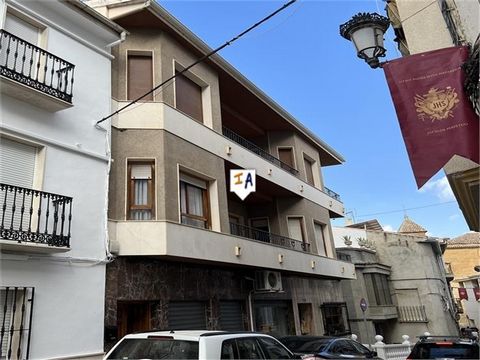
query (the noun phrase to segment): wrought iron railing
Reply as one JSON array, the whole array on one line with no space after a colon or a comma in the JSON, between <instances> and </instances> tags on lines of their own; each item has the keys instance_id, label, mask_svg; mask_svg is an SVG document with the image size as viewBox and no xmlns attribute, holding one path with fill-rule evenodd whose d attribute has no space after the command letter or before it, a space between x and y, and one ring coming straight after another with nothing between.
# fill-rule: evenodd
<instances>
[{"instance_id":1,"label":"wrought iron railing","mask_svg":"<svg viewBox=\"0 0 480 360\"><path fill-rule=\"evenodd\" d=\"M222 128L223 135L238 144L254 153L270 162L279 167L287 171L296 176L298 175L298 171L280 160L272 155L253 143L246 139L229 129L225 127Z\"/></svg>"},{"instance_id":2,"label":"wrought iron railing","mask_svg":"<svg viewBox=\"0 0 480 360\"><path fill-rule=\"evenodd\" d=\"M74 65L2 29L0 29L0 75L4 76L19 83L67 102L71 104L72 98L74 75Z\"/></svg>"},{"instance_id":3,"label":"wrought iron railing","mask_svg":"<svg viewBox=\"0 0 480 360\"><path fill-rule=\"evenodd\" d=\"M0 184L0 203L1 205L0 238L20 242L25 242L43 244L60 247L70 247L72 208L72 198L65 196L21 187L4 184Z\"/></svg>"},{"instance_id":4,"label":"wrought iron railing","mask_svg":"<svg viewBox=\"0 0 480 360\"><path fill-rule=\"evenodd\" d=\"M398 318L398 322L428 322L424 304L418 306L397 306Z\"/></svg>"},{"instance_id":5,"label":"wrought iron railing","mask_svg":"<svg viewBox=\"0 0 480 360\"><path fill-rule=\"evenodd\" d=\"M333 191L326 187L324 187L324 192L329 196L335 199L336 200L341 201L340 195L337 193Z\"/></svg>"},{"instance_id":6,"label":"wrought iron railing","mask_svg":"<svg viewBox=\"0 0 480 360\"><path fill-rule=\"evenodd\" d=\"M283 236L274 234L264 231L235 223L230 222L230 230L231 234L267 243L269 243L283 247L293 250L308 252L310 252L310 244Z\"/></svg>"},{"instance_id":7,"label":"wrought iron railing","mask_svg":"<svg viewBox=\"0 0 480 360\"><path fill-rule=\"evenodd\" d=\"M31 287L2 287L0 289L0 359L29 359L31 332L33 313L34 294L35 288Z\"/></svg>"}]
</instances>

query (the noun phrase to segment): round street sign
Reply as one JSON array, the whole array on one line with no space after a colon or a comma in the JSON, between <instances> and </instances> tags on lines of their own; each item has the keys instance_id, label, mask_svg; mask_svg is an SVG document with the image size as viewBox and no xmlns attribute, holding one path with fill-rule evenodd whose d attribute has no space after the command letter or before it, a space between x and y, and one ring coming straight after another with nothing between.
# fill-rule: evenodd
<instances>
[{"instance_id":1,"label":"round street sign","mask_svg":"<svg viewBox=\"0 0 480 360\"><path fill-rule=\"evenodd\" d=\"M367 302L363 297L360 301L360 307L363 312L365 312L367 310L368 306Z\"/></svg>"}]
</instances>

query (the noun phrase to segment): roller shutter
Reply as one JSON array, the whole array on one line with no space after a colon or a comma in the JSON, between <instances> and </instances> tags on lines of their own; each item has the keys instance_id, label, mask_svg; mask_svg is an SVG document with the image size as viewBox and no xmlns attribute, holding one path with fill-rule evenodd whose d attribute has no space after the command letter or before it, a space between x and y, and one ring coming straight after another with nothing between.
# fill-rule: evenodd
<instances>
[{"instance_id":1,"label":"roller shutter","mask_svg":"<svg viewBox=\"0 0 480 360\"><path fill-rule=\"evenodd\" d=\"M242 303L239 301L220 301L220 326L221 330L232 331L245 331L242 315Z\"/></svg>"},{"instance_id":2,"label":"roller shutter","mask_svg":"<svg viewBox=\"0 0 480 360\"><path fill-rule=\"evenodd\" d=\"M32 188L33 184L35 164L36 155L37 151L36 147L19 142L4 138L0 138L0 182L12 185L28 188Z\"/></svg>"},{"instance_id":3,"label":"roller shutter","mask_svg":"<svg viewBox=\"0 0 480 360\"><path fill-rule=\"evenodd\" d=\"M203 330L207 328L206 319L206 304L202 302L185 302L170 302L168 312L168 321L170 330Z\"/></svg>"}]
</instances>

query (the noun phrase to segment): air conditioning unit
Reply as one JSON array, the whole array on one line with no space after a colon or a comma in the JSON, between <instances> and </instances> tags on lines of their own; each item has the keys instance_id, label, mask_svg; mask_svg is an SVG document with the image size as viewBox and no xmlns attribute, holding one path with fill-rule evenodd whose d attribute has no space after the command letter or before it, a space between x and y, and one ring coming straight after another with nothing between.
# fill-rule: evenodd
<instances>
[{"instance_id":1,"label":"air conditioning unit","mask_svg":"<svg viewBox=\"0 0 480 360\"><path fill-rule=\"evenodd\" d=\"M257 271L255 275L255 290L260 291L280 291L284 288L282 288L281 272L270 271L266 270L267 271Z\"/></svg>"}]
</instances>

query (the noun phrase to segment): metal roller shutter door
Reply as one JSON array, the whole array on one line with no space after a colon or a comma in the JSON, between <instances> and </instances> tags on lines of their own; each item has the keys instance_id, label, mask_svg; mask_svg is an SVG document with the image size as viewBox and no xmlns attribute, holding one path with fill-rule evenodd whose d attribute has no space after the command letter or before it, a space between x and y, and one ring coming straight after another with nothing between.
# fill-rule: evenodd
<instances>
[{"instance_id":1,"label":"metal roller shutter door","mask_svg":"<svg viewBox=\"0 0 480 360\"><path fill-rule=\"evenodd\" d=\"M220 326L221 330L232 331L245 331L243 320L242 313L242 303L239 301L220 301Z\"/></svg>"},{"instance_id":2,"label":"metal roller shutter door","mask_svg":"<svg viewBox=\"0 0 480 360\"><path fill-rule=\"evenodd\" d=\"M202 302L170 302L168 312L168 321L170 330L202 330L206 329L206 305Z\"/></svg>"}]
</instances>

